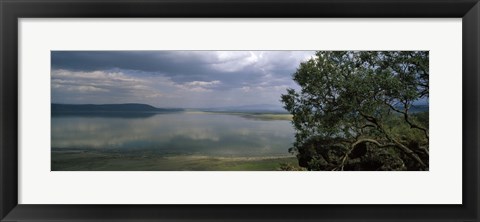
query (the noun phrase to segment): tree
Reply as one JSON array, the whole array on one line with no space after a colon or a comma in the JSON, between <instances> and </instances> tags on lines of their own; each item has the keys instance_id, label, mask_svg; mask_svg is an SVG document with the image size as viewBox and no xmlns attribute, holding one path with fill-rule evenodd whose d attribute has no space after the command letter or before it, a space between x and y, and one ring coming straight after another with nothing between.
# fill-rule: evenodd
<instances>
[{"instance_id":1,"label":"tree","mask_svg":"<svg viewBox=\"0 0 480 222\"><path fill-rule=\"evenodd\" d=\"M312 59L302 63L293 75L293 80L300 86L302 90L287 89L287 93L281 97L284 106L293 116L292 122L296 132L296 140L290 151L296 154L300 165L310 170L428 170L429 155L428 112L412 112L418 103L428 101L429 91L429 53L424 51L318 51Z\"/></svg>"}]
</instances>

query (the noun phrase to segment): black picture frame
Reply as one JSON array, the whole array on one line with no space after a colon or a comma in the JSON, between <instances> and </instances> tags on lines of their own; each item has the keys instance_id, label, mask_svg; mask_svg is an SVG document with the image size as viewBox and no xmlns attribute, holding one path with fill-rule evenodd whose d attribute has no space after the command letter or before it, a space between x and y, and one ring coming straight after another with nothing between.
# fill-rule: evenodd
<instances>
[{"instance_id":1,"label":"black picture frame","mask_svg":"<svg viewBox=\"0 0 480 222\"><path fill-rule=\"evenodd\" d=\"M117 1L101 0L0 0L0 25L1 33L0 42L1 52L0 65L1 69L0 112L0 221L202 221L441 221L479 221L479 154L478 150L479 104L480 14L480 5L477 0L276 0L121 0ZM18 50L18 18L73 18L75 17L100 18L165 17L205 17L222 18L231 17L286 18L303 17L320 17L423 18L430 17L435 18L452 17L463 18L462 27L463 61L462 88L463 100L463 205L457 205L30 205L18 204L18 82L17 78Z\"/></svg>"}]
</instances>

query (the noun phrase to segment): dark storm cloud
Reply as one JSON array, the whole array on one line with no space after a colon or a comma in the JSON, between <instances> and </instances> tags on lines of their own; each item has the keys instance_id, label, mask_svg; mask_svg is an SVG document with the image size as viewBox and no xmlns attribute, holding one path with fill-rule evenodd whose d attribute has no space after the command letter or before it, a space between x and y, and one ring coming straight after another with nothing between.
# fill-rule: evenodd
<instances>
[{"instance_id":1,"label":"dark storm cloud","mask_svg":"<svg viewBox=\"0 0 480 222\"><path fill-rule=\"evenodd\" d=\"M197 56L187 53L171 51L52 51L52 69L63 69L75 71L86 71L109 70L115 69L126 70L132 70L152 73L156 73L160 72L167 75L169 74L173 76L180 75L200 75L208 72L209 58L207 58L211 55Z\"/></svg>"},{"instance_id":2,"label":"dark storm cloud","mask_svg":"<svg viewBox=\"0 0 480 222\"><path fill-rule=\"evenodd\" d=\"M71 102L82 103L140 102L162 106L211 106L233 104L278 103L280 96L286 88L295 86L291 76L301 62L313 55L313 51L53 51L51 55L52 75L52 101L67 103Z\"/></svg>"},{"instance_id":3,"label":"dark storm cloud","mask_svg":"<svg viewBox=\"0 0 480 222\"><path fill-rule=\"evenodd\" d=\"M161 75L167 76L176 82L181 83L195 81L208 81L219 80L223 82L225 87L230 87L235 83L248 81L244 84L258 83L264 76L273 75L279 78L290 76L293 72L298 64L298 58L295 58L291 51L255 52L261 56L261 58L256 57L249 52L243 51L230 52L226 51L111 51L52 51L52 68L76 71L119 70L125 70L129 73L143 73ZM248 59L256 59L259 61L249 61ZM232 55L222 56L221 53Z\"/></svg>"}]
</instances>

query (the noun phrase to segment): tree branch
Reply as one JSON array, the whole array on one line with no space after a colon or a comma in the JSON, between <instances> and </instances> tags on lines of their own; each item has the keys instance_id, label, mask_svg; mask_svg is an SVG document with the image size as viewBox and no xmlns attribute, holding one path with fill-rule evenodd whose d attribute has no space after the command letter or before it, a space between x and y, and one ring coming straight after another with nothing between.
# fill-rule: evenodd
<instances>
[{"instance_id":1,"label":"tree branch","mask_svg":"<svg viewBox=\"0 0 480 222\"><path fill-rule=\"evenodd\" d=\"M364 139L360 139L351 144L350 148L345 154L340 165L333 170L340 168L341 171L343 171L344 166L346 161L347 161L348 156L358 144L365 143L367 142L372 143L376 145L380 148L391 146L395 146L397 145L392 143L386 144L382 144L376 140L368 138L362 138Z\"/></svg>"},{"instance_id":2,"label":"tree branch","mask_svg":"<svg viewBox=\"0 0 480 222\"><path fill-rule=\"evenodd\" d=\"M401 114L403 114L405 121L409 124L410 128L415 128L420 130L423 131L427 140L429 139L429 134L427 129L423 127L419 126L416 124L410 121L408 111L408 109L405 110L407 111L402 111L397 109L389 103L385 102L385 104L389 106L390 108L391 109Z\"/></svg>"},{"instance_id":3,"label":"tree branch","mask_svg":"<svg viewBox=\"0 0 480 222\"><path fill-rule=\"evenodd\" d=\"M400 148L401 150L412 158L419 163L422 167L426 167L426 164L410 149L401 143L397 140L390 136L383 128L379 126L380 130L386 135L387 139L388 139L396 144L396 147Z\"/></svg>"},{"instance_id":4,"label":"tree branch","mask_svg":"<svg viewBox=\"0 0 480 222\"><path fill-rule=\"evenodd\" d=\"M374 117L364 114L361 112L359 113L368 121L376 125L379 130L386 136L388 140L392 141L397 146L394 146L398 148L409 156L417 162L423 167L426 167L426 164L410 149L401 143L397 140L390 136L385 130L378 122Z\"/></svg>"}]
</instances>

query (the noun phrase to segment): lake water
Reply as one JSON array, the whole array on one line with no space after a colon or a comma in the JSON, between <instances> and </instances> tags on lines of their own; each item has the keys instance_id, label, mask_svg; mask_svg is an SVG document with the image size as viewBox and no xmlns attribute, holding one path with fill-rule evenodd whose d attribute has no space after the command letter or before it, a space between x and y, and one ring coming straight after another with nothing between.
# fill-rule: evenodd
<instances>
[{"instance_id":1,"label":"lake water","mask_svg":"<svg viewBox=\"0 0 480 222\"><path fill-rule=\"evenodd\" d=\"M276 156L289 155L288 148L292 146L294 139L294 130L289 120L264 120L244 117L240 115L199 112L177 112L173 113L148 114L94 115L52 115L51 142L53 151L70 150L120 151L131 152L153 152L164 155L188 155L211 156L242 157L263 156Z\"/></svg>"}]
</instances>

